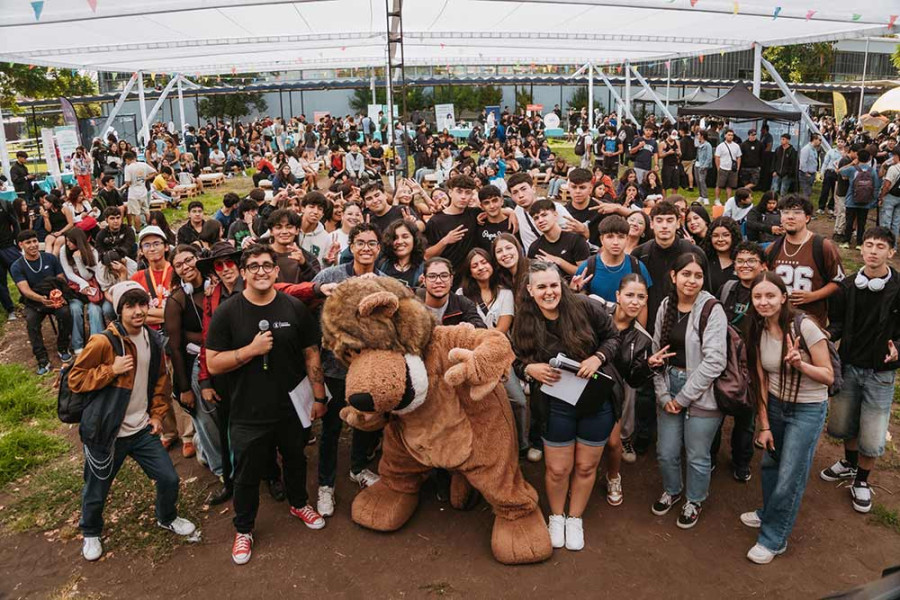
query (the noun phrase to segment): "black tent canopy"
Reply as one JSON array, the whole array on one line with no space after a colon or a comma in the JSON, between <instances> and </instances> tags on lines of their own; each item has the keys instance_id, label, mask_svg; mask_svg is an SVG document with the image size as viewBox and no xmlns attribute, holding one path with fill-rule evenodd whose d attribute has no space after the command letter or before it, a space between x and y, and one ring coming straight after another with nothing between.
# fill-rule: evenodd
<instances>
[{"instance_id":1,"label":"black tent canopy","mask_svg":"<svg viewBox=\"0 0 900 600\"><path fill-rule=\"evenodd\" d=\"M694 115L701 116L708 115L744 119L763 119L785 121L798 121L802 118L800 112L794 111L783 111L775 108L753 95L743 81L739 81L732 89L716 100L702 105L678 107L678 116Z\"/></svg>"}]
</instances>

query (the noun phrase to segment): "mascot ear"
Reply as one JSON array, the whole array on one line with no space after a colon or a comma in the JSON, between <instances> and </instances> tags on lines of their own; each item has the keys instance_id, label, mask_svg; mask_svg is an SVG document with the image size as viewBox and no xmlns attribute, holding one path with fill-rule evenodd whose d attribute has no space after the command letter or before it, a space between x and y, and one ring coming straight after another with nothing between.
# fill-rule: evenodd
<instances>
[{"instance_id":1,"label":"mascot ear","mask_svg":"<svg viewBox=\"0 0 900 600\"><path fill-rule=\"evenodd\" d=\"M395 294L385 291L378 291L370 294L364 297L360 302L358 309L360 316L367 317L379 311L383 312L385 316L392 317L399 307L399 300Z\"/></svg>"}]
</instances>

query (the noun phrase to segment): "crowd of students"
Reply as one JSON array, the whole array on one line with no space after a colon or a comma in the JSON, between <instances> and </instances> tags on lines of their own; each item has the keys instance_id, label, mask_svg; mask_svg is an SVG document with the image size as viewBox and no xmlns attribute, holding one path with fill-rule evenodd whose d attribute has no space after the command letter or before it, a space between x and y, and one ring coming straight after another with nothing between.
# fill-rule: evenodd
<instances>
[{"instance_id":1,"label":"crowd of students","mask_svg":"<svg viewBox=\"0 0 900 600\"><path fill-rule=\"evenodd\" d=\"M184 457L197 456L222 482L207 500L213 505L233 500L236 532L231 556L238 565L250 561L261 480L308 528L321 529L334 511L346 359L322 349L316 319L320 305L342 281L358 276L393 277L413 288L440 325L470 324L506 332L517 357L506 383L523 459L543 463L552 546L577 551L585 546L584 521L598 472L603 472L607 503L618 507L625 499L624 467L655 445L661 483L660 496L647 507L659 517L676 508L678 528L695 527L707 502L726 417L732 419L730 472L739 484L752 480L755 449L761 449L762 506L739 516L744 525L761 530L747 558L763 565L786 550L823 427L845 444L845 457L819 474L826 481L847 480L852 509L867 513L873 505L869 477L885 446L900 340L900 275L891 266L900 218L868 229L862 200L886 207L900 204L900 149L878 163L858 141L825 157L836 173L835 206L844 205L848 232L855 226L864 267L846 276L836 243L809 229L816 212L805 187L783 194L786 171L753 203L758 180L745 180L744 152L727 130L715 151L704 147L712 133L688 122L666 131L649 122L631 147L633 170L610 158L622 149L621 130L606 119L614 144L601 143L600 164L572 168L548 155L533 162L489 149L498 143L495 126L476 158L459 151L440 184L429 193L414 180L398 177L392 190L377 172L333 173L308 185L292 180L290 148L281 149L283 128L261 129L256 141L286 154L268 175L272 191L256 187L243 198L230 192L210 218L199 200L188 204L188 220L174 233L162 213L130 209L145 198L105 196L102 212L86 196L84 181L62 196L43 195L42 232L7 203L0 207L0 257L18 287L39 374L51 371L41 323L53 317L59 359L72 364L68 381L73 391L89 394L113 385L131 394L109 445L85 442L86 466L82 522L85 559L100 558L105 497L123 459L131 455L157 483L158 524L183 536L194 533L194 525L177 515L177 475L165 451L181 440ZM724 412L716 389L730 362L745 356L752 410ZM727 205L713 220L705 206L676 194L688 172L700 183L715 156L716 188L726 188ZM378 451L378 434L352 432L349 477L363 487L379 481L372 462ZM303 384L314 399L309 421L321 420L316 494L308 493L305 450L312 432L291 401ZM570 375L559 366L561 357L575 361L575 376L587 381L575 397L557 392L554 384ZM701 140L696 167L684 170L684 140ZM546 199L535 179L548 166ZM99 197L114 176L100 173ZM505 135L522 120L504 116ZM16 314L9 296L1 297L11 319ZM147 165L127 151L126 164ZM438 143L424 128L425 144Z\"/></svg>"}]
</instances>

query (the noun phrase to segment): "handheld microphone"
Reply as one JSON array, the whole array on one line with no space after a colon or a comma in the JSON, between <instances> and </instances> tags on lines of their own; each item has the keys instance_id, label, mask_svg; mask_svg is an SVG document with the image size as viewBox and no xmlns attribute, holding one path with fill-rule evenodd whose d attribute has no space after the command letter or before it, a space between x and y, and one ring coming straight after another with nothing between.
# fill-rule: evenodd
<instances>
[{"instance_id":1,"label":"handheld microphone","mask_svg":"<svg viewBox=\"0 0 900 600\"><path fill-rule=\"evenodd\" d=\"M270 325L267 320L264 319L259 321L258 326L260 333L264 333L269 330ZM268 353L263 355L263 369L268 371Z\"/></svg>"}]
</instances>

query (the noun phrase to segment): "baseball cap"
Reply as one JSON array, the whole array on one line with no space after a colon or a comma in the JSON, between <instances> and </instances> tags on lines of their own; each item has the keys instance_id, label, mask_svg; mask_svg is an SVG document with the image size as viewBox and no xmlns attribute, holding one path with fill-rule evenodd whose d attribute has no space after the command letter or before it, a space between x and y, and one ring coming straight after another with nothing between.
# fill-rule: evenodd
<instances>
[{"instance_id":1,"label":"baseball cap","mask_svg":"<svg viewBox=\"0 0 900 600\"><path fill-rule=\"evenodd\" d=\"M143 239L149 236L156 236L160 238L164 241L167 241L167 237L161 229L161 228L155 225L150 225L145 227L139 232L138 240L139 245L143 240Z\"/></svg>"}]
</instances>

